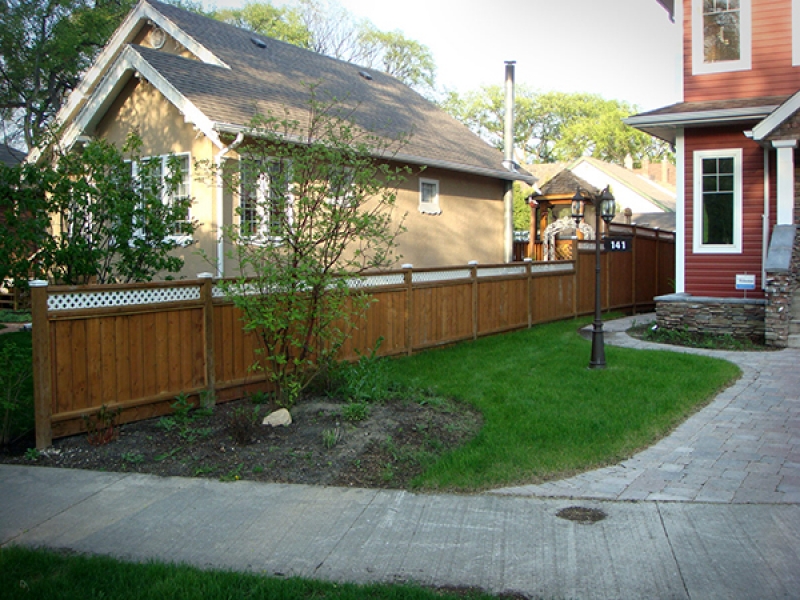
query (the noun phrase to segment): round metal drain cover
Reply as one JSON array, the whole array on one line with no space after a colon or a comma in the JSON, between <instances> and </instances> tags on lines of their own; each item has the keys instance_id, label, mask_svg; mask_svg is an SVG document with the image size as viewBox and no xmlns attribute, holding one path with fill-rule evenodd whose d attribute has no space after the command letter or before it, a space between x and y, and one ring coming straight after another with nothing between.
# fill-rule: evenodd
<instances>
[{"instance_id":1,"label":"round metal drain cover","mask_svg":"<svg viewBox=\"0 0 800 600\"><path fill-rule=\"evenodd\" d=\"M556 513L557 517L568 520L581 523L590 524L595 523L604 519L607 517L606 513L598 509L575 506L562 509Z\"/></svg>"}]
</instances>

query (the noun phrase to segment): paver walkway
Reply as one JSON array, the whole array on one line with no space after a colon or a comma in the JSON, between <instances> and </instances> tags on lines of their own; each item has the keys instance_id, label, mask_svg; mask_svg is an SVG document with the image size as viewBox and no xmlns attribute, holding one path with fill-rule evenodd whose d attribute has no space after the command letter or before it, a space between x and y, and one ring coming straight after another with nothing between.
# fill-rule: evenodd
<instances>
[{"instance_id":1,"label":"paver walkway","mask_svg":"<svg viewBox=\"0 0 800 600\"><path fill-rule=\"evenodd\" d=\"M800 503L800 356L800 349L757 352L718 351L664 346L631 338L624 332L634 321L641 323L655 319L652 313L605 323L606 343L635 348L679 351L724 358L738 365L744 371L741 378L660 442L617 465L589 472L567 479L542 484L504 488L492 491L497 494L626 500L690 501L720 503Z\"/></svg>"}]
</instances>

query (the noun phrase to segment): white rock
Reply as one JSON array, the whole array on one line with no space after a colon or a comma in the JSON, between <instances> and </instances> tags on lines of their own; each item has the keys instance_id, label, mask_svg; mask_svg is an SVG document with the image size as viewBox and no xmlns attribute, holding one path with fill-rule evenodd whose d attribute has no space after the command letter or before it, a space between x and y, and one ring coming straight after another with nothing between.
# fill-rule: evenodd
<instances>
[{"instance_id":1,"label":"white rock","mask_svg":"<svg viewBox=\"0 0 800 600\"><path fill-rule=\"evenodd\" d=\"M283 408L269 414L264 418L263 423L265 425L269 425L273 427L282 426L280 425L287 426L292 423L292 419L291 415L287 409Z\"/></svg>"}]
</instances>

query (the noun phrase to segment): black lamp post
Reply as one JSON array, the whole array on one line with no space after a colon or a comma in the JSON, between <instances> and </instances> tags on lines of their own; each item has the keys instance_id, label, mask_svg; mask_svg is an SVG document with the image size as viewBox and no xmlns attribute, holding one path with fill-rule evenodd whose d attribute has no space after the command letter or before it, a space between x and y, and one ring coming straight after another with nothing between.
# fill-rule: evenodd
<instances>
[{"instance_id":1,"label":"black lamp post","mask_svg":"<svg viewBox=\"0 0 800 600\"><path fill-rule=\"evenodd\" d=\"M616 206L615 199L607 186L599 195L589 191L578 188L572 200L572 214L577 228L584 216L583 206L587 202L594 206L596 222L595 233L595 315L593 325L591 359L588 368L597 369L605 368L606 364L604 348L604 336L601 312L601 274L600 251L600 217L608 224L614 217Z\"/></svg>"}]
</instances>

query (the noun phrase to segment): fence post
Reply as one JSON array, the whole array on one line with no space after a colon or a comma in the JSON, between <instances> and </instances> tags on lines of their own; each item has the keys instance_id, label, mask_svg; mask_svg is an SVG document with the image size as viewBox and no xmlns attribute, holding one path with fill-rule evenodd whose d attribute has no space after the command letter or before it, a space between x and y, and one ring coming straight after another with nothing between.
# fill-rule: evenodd
<instances>
[{"instance_id":1,"label":"fence post","mask_svg":"<svg viewBox=\"0 0 800 600\"><path fill-rule=\"evenodd\" d=\"M661 237L659 228L655 228L656 244L655 274L655 285L654 287L656 295L660 295L660 266L661 244Z\"/></svg>"},{"instance_id":2,"label":"fence post","mask_svg":"<svg viewBox=\"0 0 800 600\"><path fill-rule=\"evenodd\" d=\"M637 229L635 225L633 225L632 230L632 276L631 278L633 313L638 315L637 302L637 275L636 271L637 257Z\"/></svg>"},{"instance_id":3,"label":"fence post","mask_svg":"<svg viewBox=\"0 0 800 600\"><path fill-rule=\"evenodd\" d=\"M42 450L52 445L52 380L51 347L47 300L48 300L48 282L44 280L31 280L29 284L31 292L33 367L36 448Z\"/></svg>"},{"instance_id":4,"label":"fence post","mask_svg":"<svg viewBox=\"0 0 800 600\"><path fill-rule=\"evenodd\" d=\"M478 284L477 269L478 261L473 260L468 263L471 269L472 289L472 316L473 340L476 340L478 336L478 316L479 312L478 305Z\"/></svg>"},{"instance_id":5,"label":"fence post","mask_svg":"<svg viewBox=\"0 0 800 600\"><path fill-rule=\"evenodd\" d=\"M412 327L413 305L413 264L403 264L402 267L405 270L404 275L404 281L406 288L405 319L405 329L406 351L409 356L413 353L413 337Z\"/></svg>"},{"instance_id":6,"label":"fence post","mask_svg":"<svg viewBox=\"0 0 800 600\"><path fill-rule=\"evenodd\" d=\"M527 256L524 260L526 268L527 284L526 290L527 296L527 324L528 328L532 328L532 308L533 310L532 301L532 259Z\"/></svg>"},{"instance_id":7,"label":"fence post","mask_svg":"<svg viewBox=\"0 0 800 600\"><path fill-rule=\"evenodd\" d=\"M205 364L205 380L207 392L206 402L209 406L215 404L216 400L216 379L215 356L214 340L215 340L214 322L213 299L213 274L209 272L199 273L197 278L201 280L200 287L200 294L203 307L204 328Z\"/></svg>"},{"instance_id":8,"label":"fence post","mask_svg":"<svg viewBox=\"0 0 800 600\"><path fill-rule=\"evenodd\" d=\"M573 276L573 317L577 317L580 295L580 258L577 239L572 239L572 258L574 263Z\"/></svg>"}]
</instances>

